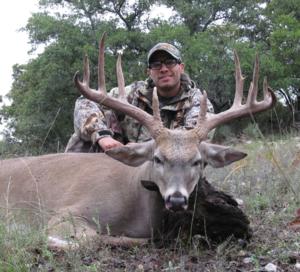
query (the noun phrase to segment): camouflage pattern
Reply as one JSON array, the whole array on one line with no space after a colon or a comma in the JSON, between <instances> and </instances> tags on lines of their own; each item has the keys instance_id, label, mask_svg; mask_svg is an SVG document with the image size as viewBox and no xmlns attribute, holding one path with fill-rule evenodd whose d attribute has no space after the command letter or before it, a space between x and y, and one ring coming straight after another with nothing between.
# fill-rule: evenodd
<instances>
[{"instance_id":1,"label":"camouflage pattern","mask_svg":"<svg viewBox=\"0 0 300 272\"><path fill-rule=\"evenodd\" d=\"M75 132L69 142L66 151L81 152L82 141L90 142L90 145L95 145L100 138L111 136L125 144L129 142L143 142L152 139L145 127L131 117L116 113L83 97L79 97L76 102L74 113L74 128ZM191 129L196 125L198 116L200 109L200 98L202 94L200 90L196 88L194 83L184 74L181 80L181 90L178 96L170 98L159 97L161 117L165 127L172 129ZM135 82L125 88L128 102L152 114L152 101L153 83L149 80ZM118 88L114 88L108 94L117 97L118 95ZM208 112L214 113L212 105L208 100ZM76 144L72 144L72 138L77 140Z\"/></svg>"}]
</instances>

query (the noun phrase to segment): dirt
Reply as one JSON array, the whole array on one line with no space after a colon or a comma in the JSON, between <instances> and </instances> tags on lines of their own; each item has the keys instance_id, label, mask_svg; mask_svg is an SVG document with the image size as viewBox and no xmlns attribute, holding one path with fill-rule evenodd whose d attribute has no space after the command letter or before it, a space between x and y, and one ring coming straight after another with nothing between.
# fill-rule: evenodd
<instances>
[{"instance_id":1,"label":"dirt","mask_svg":"<svg viewBox=\"0 0 300 272\"><path fill-rule=\"evenodd\" d=\"M277 272L284 271L284 272L299 271L296 267L296 263L300 263L300 253L297 249L297 242L299 250L299 233L288 229L283 225L275 227L270 225L264 225L257 221L253 228L253 235L250 241L230 237L221 244L207 244L202 237L194 237L191 244L184 243L181 241L175 241L170 245L158 247L152 244L145 246L130 248L112 247L101 245L94 250L87 248L82 248L75 252L53 252L53 258L52 262L38 250L34 253L36 257L36 261L35 265L31 267L30 271L210 271L230 271L234 272L245 271L268 271L264 268L270 263L276 266Z\"/></svg>"}]
</instances>

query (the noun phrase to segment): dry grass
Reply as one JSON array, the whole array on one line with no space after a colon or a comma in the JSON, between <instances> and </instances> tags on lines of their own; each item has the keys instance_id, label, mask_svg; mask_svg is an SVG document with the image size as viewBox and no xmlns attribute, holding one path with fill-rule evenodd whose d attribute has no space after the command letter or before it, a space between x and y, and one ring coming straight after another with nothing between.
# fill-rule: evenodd
<instances>
[{"instance_id":1,"label":"dry grass","mask_svg":"<svg viewBox=\"0 0 300 272\"><path fill-rule=\"evenodd\" d=\"M66 252L51 252L47 249L44 229L35 230L16 223L12 217L7 224L4 215L1 221L0 228L0 271L143 271L265 271L265 266L270 263L276 265L278 271L300 271L295 265L300 262L300 232L289 228L288 223L295 218L295 212L300 206L300 138L294 137L271 142L266 140L240 144L236 147L248 153L248 157L244 160L222 169L206 168L206 175L209 181L217 188L231 194L236 198L243 200L243 208L250 219L253 231L253 236L249 243L231 238L221 244L209 248L199 243L198 237L194 237L191 244L187 245L181 241L177 241L171 246L158 248L152 245L128 249L104 246L100 245L96 249L88 246L82 247L78 251Z\"/></svg>"}]
</instances>

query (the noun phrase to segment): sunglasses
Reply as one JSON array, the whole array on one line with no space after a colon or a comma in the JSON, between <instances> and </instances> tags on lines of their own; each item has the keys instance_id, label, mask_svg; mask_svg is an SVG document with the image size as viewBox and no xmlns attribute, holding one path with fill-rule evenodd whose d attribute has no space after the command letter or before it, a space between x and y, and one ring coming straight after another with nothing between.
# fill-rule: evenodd
<instances>
[{"instance_id":1,"label":"sunglasses","mask_svg":"<svg viewBox=\"0 0 300 272\"><path fill-rule=\"evenodd\" d=\"M149 68L153 70L160 70L163 64L168 68L172 68L176 66L177 64L181 64L179 63L181 62L175 59L165 59L167 60L160 61L156 61L149 63Z\"/></svg>"}]
</instances>

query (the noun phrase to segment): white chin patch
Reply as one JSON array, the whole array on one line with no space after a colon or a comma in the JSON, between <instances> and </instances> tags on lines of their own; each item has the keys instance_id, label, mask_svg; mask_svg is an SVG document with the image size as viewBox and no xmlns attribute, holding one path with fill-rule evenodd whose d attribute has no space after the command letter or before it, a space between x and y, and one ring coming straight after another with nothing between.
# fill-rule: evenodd
<instances>
[{"instance_id":1,"label":"white chin patch","mask_svg":"<svg viewBox=\"0 0 300 272\"><path fill-rule=\"evenodd\" d=\"M166 203L165 206L165 207L167 210L171 210L171 204L170 203ZM183 210L187 210L188 206L189 205L183 205L182 208Z\"/></svg>"},{"instance_id":2,"label":"white chin patch","mask_svg":"<svg viewBox=\"0 0 300 272\"><path fill-rule=\"evenodd\" d=\"M186 197L188 200L188 195L189 197L187 190L184 188L182 187L172 186L166 190L165 194L165 198L167 198L167 197L172 195L176 192L178 192L182 194L182 196Z\"/></svg>"}]
</instances>

